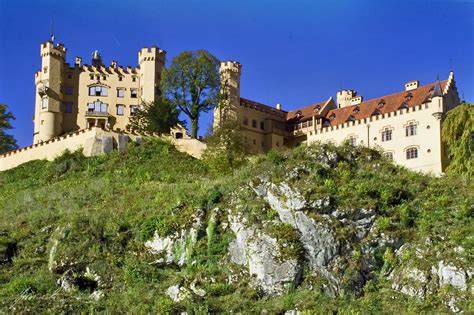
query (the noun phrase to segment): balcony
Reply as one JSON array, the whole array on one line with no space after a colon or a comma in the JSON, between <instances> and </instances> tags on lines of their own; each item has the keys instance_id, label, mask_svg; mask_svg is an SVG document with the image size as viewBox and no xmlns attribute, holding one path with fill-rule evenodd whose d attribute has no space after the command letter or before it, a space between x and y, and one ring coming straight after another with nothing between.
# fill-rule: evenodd
<instances>
[{"instance_id":1,"label":"balcony","mask_svg":"<svg viewBox=\"0 0 474 315\"><path fill-rule=\"evenodd\" d=\"M111 115L107 112L97 111L86 111L86 117L108 117Z\"/></svg>"}]
</instances>

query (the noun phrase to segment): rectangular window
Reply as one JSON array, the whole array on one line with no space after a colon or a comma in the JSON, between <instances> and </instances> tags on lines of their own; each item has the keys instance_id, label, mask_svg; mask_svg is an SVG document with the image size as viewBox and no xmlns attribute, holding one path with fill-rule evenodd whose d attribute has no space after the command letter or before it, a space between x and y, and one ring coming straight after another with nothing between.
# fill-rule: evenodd
<instances>
[{"instance_id":1,"label":"rectangular window","mask_svg":"<svg viewBox=\"0 0 474 315\"><path fill-rule=\"evenodd\" d=\"M406 136L409 137L407 136L412 136L416 135L417 131L417 125L413 124L411 124L406 127Z\"/></svg>"},{"instance_id":2,"label":"rectangular window","mask_svg":"<svg viewBox=\"0 0 474 315\"><path fill-rule=\"evenodd\" d=\"M63 106L64 106L64 112L67 113L72 113L72 104L73 106L72 102L65 102Z\"/></svg>"},{"instance_id":3,"label":"rectangular window","mask_svg":"<svg viewBox=\"0 0 474 315\"><path fill-rule=\"evenodd\" d=\"M356 138L354 137L350 137L349 140L349 144L353 146L357 145L356 144Z\"/></svg>"},{"instance_id":4,"label":"rectangular window","mask_svg":"<svg viewBox=\"0 0 474 315\"><path fill-rule=\"evenodd\" d=\"M134 75L132 78L132 82L136 82L136 77Z\"/></svg>"},{"instance_id":5,"label":"rectangular window","mask_svg":"<svg viewBox=\"0 0 474 315\"><path fill-rule=\"evenodd\" d=\"M257 128L257 121L256 120L252 120L252 126L253 128Z\"/></svg>"},{"instance_id":6,"label":"rectangular window","mask_svg":"<svg viewBox=\"0 0 474 315\"><path fill-rule=\"evenodd\" d=\"M96 101L92 103L88 103L88 111L91 112L99 112L106 113L108 108L108 104L100 102L101 101Z\"/></svg>"},{"instance_id":7,"label":"rectangular window","mask_svg":"<svg viewBox=\"0 0 474 315\"><path fill-rule=\"evenodd\" d=\"M117 97L122 98L124 97L125 91L123 88L117 88Z\"/></svg>"},{"instance_id":8,"label":"rectangular window","mask_svg":"<svg viewBox=\"0 0 474 315\"><path fill-rule=\"evenodd\" d=\"M136 89L132 89L130 90L131 92L131 98L137 98L138 96L138 90Z\"/></svg>"},{"instance_id":9,"label":"rectangular window","mask_svg":"<svg viewBox=\"0 0 474 315\"><path fill-rule=\"evenodd\" d=\"M418 157L418 152L417 148L410 148L406 150L406 159L414 159Z\"/></svg>"},{"instance_id":10,"label":"rectangular window","mask_svg":"<svg viewBox=\"0 0 474 315\"><path fill-rule=\"evenodd\" d=\"M387 159L392 160L393 160L393 153L391 152L385 152L384 155Z\"/></svg>"},{"instance_id":11,"label":"rectangular window","mask_svg":"<svg viewBox=\"0 0 474 315\"><path fill-rule=\"evenodd\" d=\"M46 109L48 105L48 99L49 98L46 97L42 98L41 103L41 105L42 109Z\"/></svg>"},{"instance_id":12,"label":"rectangular window","mask_svg":"<svg viewBox=\"0 0 474 315\"><path fill-rule=\"evenodd\" d=\"M123 79L123 77L121 76L119 76L119 81L122 81Z\"/></svg>"},{"instance_id":13,"label":"rectangular window","mask_svg":"<svg viewBox=\"0 0 474 315\"><path fill-rule=\"evenodd\" d=\"M66 86L65 89L65 94L68 95L73 95L73 87L69 86Z\"/></svg>"},{"instance_id":14,"label":"rectangular window","mask_svg":"<svg viewBox=\"0 0 474 315\"><path fill-rule=\"evenodd\" d=\"M97 86L93 86L89 87L89 96L107 96L108 94L108 89L107 87Z\"/></svg>"},{"instance_id":15,"label":"rectangular window","mask_svg":"<svg viewBox=\"0 0 474 315\"><path fill-rule=\"evenodd\" d=\"M260 129L263 130L264 130L264 122L262 122L264 121L260 122Z\"/></svg>"},{"instance_id":16,"label":"rectangular window","mask_svg":"<svg viewBox=\"0 0 474 315\"><path fill-rule=\"evenodd\" d=\"M124 105L120 104L118 104L117 107L117 115L122 116L124 115Z\"/></svg>"},{"instance_id":17,"label":"rectangular window","mask_svg":"<svg viewBox=\"0 0 474 315\"><path fill-rule=\"evenodd\" d=\"M248 124L248 119L249 118L245 117L243 119L243 125L247 126Z\"/></svg>"},{"instance_id":18,"label":"rectangular window","mask_svg":"<svg viewBox=\"0 0 474 315\"><path fill-rule=\"evenodd\" d=\"M136 105L131 105L130 108L130 115L133 116L135 115L138 109L138 106Z\"/></svg>"},{"instance_id":19,"label":"rectangular window","mask_svg":"<svg viewBox=\"0 0 474 315\"><path fill-rule=\"evenodd\" d=\"M389 141L393 140L392 139L392 130L387 129L382 132L382 142Z\"/></svg>"}]
</instances>

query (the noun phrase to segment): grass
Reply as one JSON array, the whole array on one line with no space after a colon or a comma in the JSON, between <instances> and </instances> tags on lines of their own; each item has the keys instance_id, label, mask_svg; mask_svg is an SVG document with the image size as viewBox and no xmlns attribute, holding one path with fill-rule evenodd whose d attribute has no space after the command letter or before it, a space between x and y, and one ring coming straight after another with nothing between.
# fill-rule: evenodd
<instances>
[{"instance_id":1,"label":"grass","mask_svg":"<svg viewBox=\"0 0 474 315\"><path fill-rule=\"evenodd\" d=\"M287 182L309 200L328 198L330 205L349 216L355 216L360 209L371 209L377 214L376 227L382 232L424 248L428 237L430 254L423 263L427 266L442 258L463 267L472 262L474 241L472 181L462 176L435 178L415 173L391 164L377 152L366 149L325 145L281 151L255 157L229 175L216 175L203 163L177 151L168 143L158 140L148 140L140 145L132 145L127 153L87 158L78 153L67 152L53 162L33 161L0 174L0 283L0 312L53 313L76 312L163 313L185 311L192 313L217 312L283 312L291 308L321 313L337 311L343 313L446 312L438 297L423 302L394 292L383 276L387 268L395 268L414 261L409 255L404 259L395 257L391 248L381 248L375 251L377 266L376 273L361 295L346 295L332 298L314 286L311 290L305 284L310 280L303 278L301 286L289 289L283 297L265 297L259 290L248 285L249 279L241 275L242 267L233 265L226 259L227 247L234 235L225 228L227 211L243 213L249 224L267 225L267 232L278 239L282 256L300 258L302 251L297 232L290 226L278 223L278 213L251 191L248 183L264 177L274 183ZM193 248L185 248L191 254L185 267L161 267L153 263L157 258L145 250L144 243L157 232L161 237L190 226L198 208L204 213L204 225ZM82 275L87 267L101 276L100 290L106 295L98 301L91 298L87 290L68 293L60 289L56 283L63 271L49 272L50 253L56 238L58 242L53 259L65 269L71 269ZM164 293L169 286L181 283L187 287L193 280L208 293L205 299L195 296L189 300L174 304ZM358 270L361 251L356 247L349 256L351 269L347 273L347 284ZM347 241L354 237L356 230L335 224L339 236ZM339 161L327 165L320 162L325 152L336 152ZM310 216L322 221L326 209L311 209ZM229 275L239 275L235 283L228 283ZM467 250L459 254L452 249L462 246ZM297 177L288 177L295 169L299 169ZM220 214L210 221L213 210Z\"/></svg>"}]
</instances>

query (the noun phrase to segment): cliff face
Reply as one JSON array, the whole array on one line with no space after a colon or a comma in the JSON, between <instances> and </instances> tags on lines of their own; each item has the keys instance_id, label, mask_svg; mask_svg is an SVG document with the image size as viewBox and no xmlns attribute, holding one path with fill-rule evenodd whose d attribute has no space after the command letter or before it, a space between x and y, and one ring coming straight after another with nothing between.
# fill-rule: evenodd
<instances>
[{"instance_id":1,"label":"cliff face","mask_svg":"<svg viewBox=\"0 0 474 315\"><path fill-rule=\"evenodd\" d=\"M0 308L5 311L61 311L100 310L127 312L282 312L294 310L321 312L342 311L381 313L433 311L456 312L473 310L473 213L472 182L464 178L434 178L413 173L391 164L373 150L349 147L316 146L256 157L231 177L212 176L201 163L177 152L170 145L154 141L130 148L128 153L88 159L69 153L53 163L36 162L0 175L3 220L0 226Z\"/></svg>"}]
</instances>

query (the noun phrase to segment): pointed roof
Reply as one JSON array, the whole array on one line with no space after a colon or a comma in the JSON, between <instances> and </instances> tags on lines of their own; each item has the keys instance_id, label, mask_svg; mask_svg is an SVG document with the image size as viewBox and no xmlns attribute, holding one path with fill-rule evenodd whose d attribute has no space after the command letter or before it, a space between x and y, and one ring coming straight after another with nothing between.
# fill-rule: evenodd
<instances>
[{"instance_id":1,"label":"pointed roof","mask_svg":"<svg viewBox=\"0 0 474 315\"><path fill-rule=\"evenodd\" d=\"M443 96L443 94L439 80L436 83L431 95L431 97Z\"/></svg>"}]
</instances>

